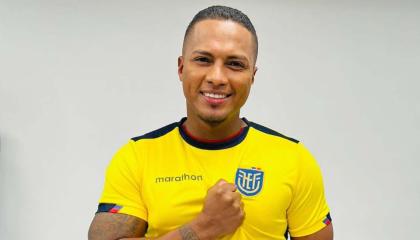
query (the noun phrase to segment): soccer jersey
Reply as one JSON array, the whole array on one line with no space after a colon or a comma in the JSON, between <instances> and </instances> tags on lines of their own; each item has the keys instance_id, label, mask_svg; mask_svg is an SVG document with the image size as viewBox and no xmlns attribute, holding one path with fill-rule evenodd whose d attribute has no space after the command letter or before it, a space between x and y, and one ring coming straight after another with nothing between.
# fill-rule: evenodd
<instances>
[{"instance_id":1,"label":"soccer jersey","mask_svg":"<svg viewBox=\"0 0 420 240\"><path fill-rule=\"evenodd\" d=\"M246 216L241 226L232 234L223 237L220 239L284 239L288 231L294 237L309 235L318 231L330 223L329 210L324 195L323 183L319 166L302 143L243 118L247 125L239 134L225 141L219 142L204 142L191 137L181 126L185 119L139 137L133 138L116 153L107 169L104 188L100 201L98 212L110 212L128 214L145 220L149 224L145 237L158 237L191 221L201 212L207 192L220 178L235 184L242 195Z\"/></svg>"}]
</instances>

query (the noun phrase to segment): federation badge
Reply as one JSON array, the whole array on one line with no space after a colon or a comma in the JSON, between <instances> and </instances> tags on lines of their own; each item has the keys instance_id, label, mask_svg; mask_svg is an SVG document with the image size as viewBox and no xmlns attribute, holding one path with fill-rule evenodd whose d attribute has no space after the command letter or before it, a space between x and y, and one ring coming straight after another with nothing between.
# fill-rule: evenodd
<instances>
[{"instance_id":1,"label":"federation badge","mask_svg":"<svg viewBox=\"0 0 420 240\"><path fill-rule=\"evenodd\" d=\"M261 191L263 183L264 176L264 172L259 169L255 168L249 169L238 168L236 173L235 180L235 184L240 193L246 196L254 196L256 195Z\"/></svg>"}]
</instances>

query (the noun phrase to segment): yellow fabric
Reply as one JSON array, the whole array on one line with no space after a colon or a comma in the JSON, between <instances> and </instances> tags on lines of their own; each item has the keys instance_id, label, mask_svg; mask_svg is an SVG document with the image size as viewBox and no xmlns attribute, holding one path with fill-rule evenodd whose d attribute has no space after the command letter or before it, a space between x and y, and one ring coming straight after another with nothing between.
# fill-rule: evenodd
<instances>
[{"instance_id":1,"label":"yellow fabric","mask_svg":"<svg viewBox=\"0 0 420 240\"><path fill-rule=\"evenodd\" d=\"M272 135L252 127L250 127L244 140L237 145L226 149L214 150L201 149L188 144L180 134L178 126L162 136L150 139L131 140L116 153L107 170L104 190L99 202L116 204L123 207L118 212L142 218L149 223L146 237L158 237L191 221L200 212L208 189L222 178L234 184L237 168L249 169L258 168L264 173L261 191L254 196L243 196L246 217L242 225L232 234L221 239L283 239L287 229L294 237L309 235L325 227L323 221L329 211L324 195L321 173L316 161L301 143L296 143L285 138Z\"/></svg>"}]
</instances>

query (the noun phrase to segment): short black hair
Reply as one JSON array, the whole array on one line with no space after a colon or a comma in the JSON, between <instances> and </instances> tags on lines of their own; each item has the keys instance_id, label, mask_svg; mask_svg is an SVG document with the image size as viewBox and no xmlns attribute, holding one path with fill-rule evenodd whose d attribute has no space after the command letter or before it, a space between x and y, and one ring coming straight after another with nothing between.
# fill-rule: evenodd
<instances>
[{"instance_id":1,"label":"short black hair","mask_svg":"<svg viewBox=\"0 0 420 240\"><path fill-rule=\"evenodd\" d=\"M250 19L244 13L237 9L225 6L215 5L217 6L211 6L200 11L194 16L192 20L189 24L186 30L184 37L184 44L188 36L195 24L201 21L210 19L221 20L229 20L237 23L241 25L247 29L252 35L254 39L255 43L255 47L254 51L255 55L255 60L257 59L258 51L258 38L254 27Z\"/></svg>"}]
</instances>

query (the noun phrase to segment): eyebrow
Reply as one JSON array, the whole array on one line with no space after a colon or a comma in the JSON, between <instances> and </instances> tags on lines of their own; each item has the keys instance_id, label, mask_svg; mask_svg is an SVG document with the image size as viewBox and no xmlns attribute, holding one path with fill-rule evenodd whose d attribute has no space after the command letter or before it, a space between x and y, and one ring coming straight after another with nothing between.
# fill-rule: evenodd
<instances>
[{"instance_id":1,"label":"eyebrow","mask_svg":"<svg viewBox=\"0 0 420 240\"><path fill-rule=\"evenodd\" d=\"M238 59L243 60L247 62L249 62L248 58L244 57L246 56L240 55L232 55L227 57L229 58L227 59ZM194 53L192 54L198 54L207 56L212 57L214 56L209 52L202 50L196 50L192 52Z\"/></svg>"}]
</instances>

